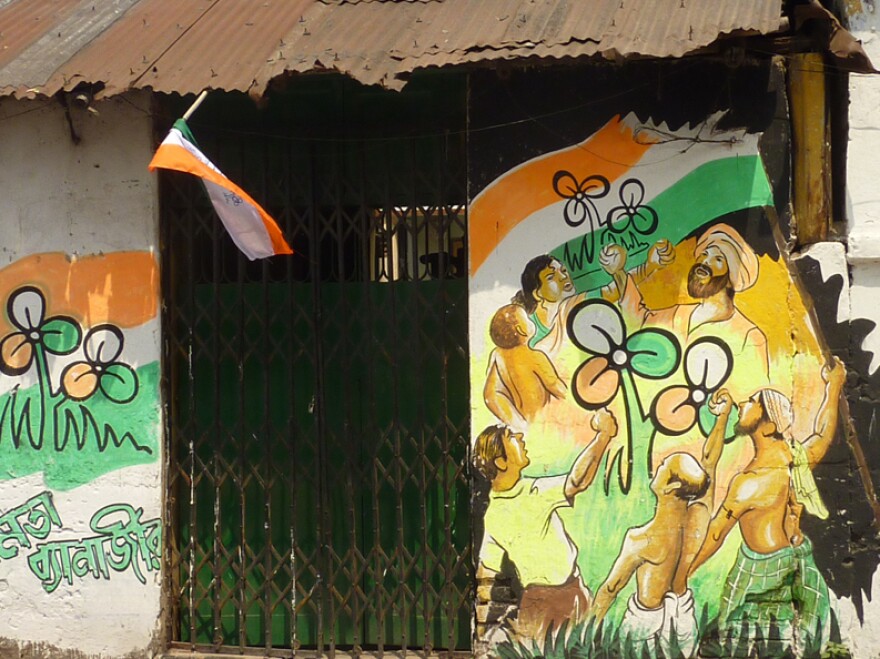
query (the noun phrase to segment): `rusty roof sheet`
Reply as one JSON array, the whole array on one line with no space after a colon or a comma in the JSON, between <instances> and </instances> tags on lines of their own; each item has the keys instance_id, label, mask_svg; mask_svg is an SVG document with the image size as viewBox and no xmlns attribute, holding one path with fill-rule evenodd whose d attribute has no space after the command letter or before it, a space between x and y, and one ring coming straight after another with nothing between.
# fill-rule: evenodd
<instances>
[{"instance_id":1,"label":"rusty roof sheet","mask_svg":"<svg viewBox=\"0 0 880 659\"><path fill-rule=\"evenodd\" d=\"M31 97L71 89L81 82L104 83L103 96L138 88L184 93L210 89L239 90L260 96L273 78L290 72L339 71L365 83L400 89L412 70L464 63L530 57L557 59L587 56L611 58L644 57L678 57L707 46L727 34L769 34L785 28L781 0L549 0L185 0L0 0L0 94Z\"/></svg>"}]
</instances>

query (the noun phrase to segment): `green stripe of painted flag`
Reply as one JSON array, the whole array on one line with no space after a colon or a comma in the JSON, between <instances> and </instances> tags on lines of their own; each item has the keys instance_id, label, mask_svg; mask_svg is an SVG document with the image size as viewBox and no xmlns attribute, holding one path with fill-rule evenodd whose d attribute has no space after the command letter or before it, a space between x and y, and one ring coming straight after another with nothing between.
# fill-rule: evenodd
<instances>
[{"instance_id":1,"label":"green stripe of painted flag","mask_svg":"<svg viewBox=\"0 0 880 659\"><path fill-rule=\"evenodd\" d=\"M586 233L554 249L551 253L565 263L573 278L578 291L592 290L607 283L609 278L598 263L598 253L603 245L613 241L623 244L628 250L627 270L644 262L649 247L656 241L664 238L675 244L700 227L723 215L748 208L772 205L772 192L760 158L756 155L718 159L701 165L652 199L644 203L656 211L659 221L656 229L648 234L640 234L628 230L616 236L603 227L597 232Z\"/></svg>"}]
</instances>

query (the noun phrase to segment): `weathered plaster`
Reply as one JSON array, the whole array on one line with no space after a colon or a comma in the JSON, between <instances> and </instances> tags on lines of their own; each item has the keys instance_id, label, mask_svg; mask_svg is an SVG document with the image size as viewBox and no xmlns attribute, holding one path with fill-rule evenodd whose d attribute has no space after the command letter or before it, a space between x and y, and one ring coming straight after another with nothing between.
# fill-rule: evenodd
<instances>
[{"instance_id":1,"label":"weathered plaster","mask_svg":"<svg viewBox=\"0 0 880 659\"><path fill-rule=\"evenodd\" d=\"M0 222L4 228L0 249L0 282L9 287L32 283L43 290L54 280L52 272L12 276L16 267L33 255L60 252L75 262L92 257L117 253L138 253L147 265L158 258L156 183L146 166L153 146L149 95L139 94L96 104L97 113L71 106L69 124L64 109L55 100L38 102L0 101L0 160L5 164L0 183ZM0 656L17 659L60 658L135 658L156 656L160 636L160 571L156 561L121 570L110 567L100 579L89 573L61 580L50 590L34 571L31 559L44 545L66 541L76 542L101 535L95 527L128 520L125 512L112 511L102 519L99 513L111 504L126 504L145 522L162 520L161 449L161 417L157 401L149 406L138 431L155 444L155 450L135 466L114 469L112 462L94 478L56 488L48 484L43 469L12 479L6 462L0 483L0 515L48 491L60 521L45 538L32 536L27 543L8 541L18 554L0 560L0 608L7 613L0 622ZM106 321L66 300L84 333L101 322L118 322L126 340L119 359L132 368L157 368L160 352L158 308L146 310L138 322L119 322L118 307L131 298L131 290L114 286L114 272L108 272L104 283L85 294L91 309L105 309ZM73 354L56 358L49 354L48 372L57 393L64 367L85 356L82 345ZM34 384L30 371L20 378L1 375L0 396ZM53 437L36 454L48 464L55 459ZM47 302L46 317L53 315L66 296L58 295ZM140 378L140 387L151 386L154 400L158 401L158 384ZM4 336L14 328L6 313L1 320ZM147 271L141 271L149 286L158 284ZM4 289L4 311L9 292ZM28 282L28 276L46 281Z\"/></svg>"},{"instance_id":2,"label":"weathered plaster","mask_svg":"<svg viewBox=\"0 0 880 659\"><path fill-rule=\"evenodd\" d=\"M43 643L37 644L26 643L20 644L12 640L0 638L0 655L6 659L96 659L97 655L89 655L77 650L62 649L52 645ZM155 656L152 652L144 651L134 651L125 655L119 659L150 659Z\"/></svg>"},{"instance_id":3,"label":"weathered plaster","mask_svg":"<svg viewBox=\"0 0 880 659\"><path fill-rule=\"evenodd\" d=\"M835 242L824 242L811 245L792 257L796 260L807 257L816 261L820 269L821 277L824 282L829 281L832 277L839 276L846 282L848 278L848 272L845 245ZM851 304L849 286L843 285L837 304L836 323L847 323L851 313Z\"/></svg>"},{"instance_id":4,"label":"weathered plaster","mask_svg":"<svg viewBox=\"0 0 880 659\"><path fill-rule=\"evenodd\" d=\"M880 639L880 617L877 605L866 604L864 618L860 620L857 610L850 598L843 598L838 601L840 616L841 632L853 654L854 658L872 658L877 656L878 639ZM880 571L873 573L870 585L865 584L871 592L877 592L880 587Z\"/></svg>"},{"instance_id":5,"label":"weathered plaster","mask_svg":"<svg viewBox=\"0 0 880 659\"><path fill-rule=\"evenodd\" d=\"M853 397L852 409L869 461L876 460L875 428L872 421L876 406L875 380L880 366L880 307L877 303L877 292L880 285L880 190L876 181L877 155L880 150L880 121L876 112L880 101L880 75L849 74L849 141L847 147L847 214L846 257L850 268L841 273L844 280L841 300L849 287L851 352L858 375L858 398ZM842 636L856 658L876 658L880 641L880 607L876 596L880 575L873 569L869 572L853 575L867 597L840 598L839 605ZM849 28L861 42L875 66L880 62L880 17L873 2L851 2L845 3ZM868 532L868 551L876 552L876 530ZM862 494L854 491L853 496L857 500Z\"/></svg>"},{"instance_id":6,"label":"weathered plaster","mask_svg":"<svg viewBox=\"0 0 880 659\"><path fill-rule=\"evenodd\" d=\"M877 108L880 103L880 76L872 75L850 74L850 111L849 116L850 138L848 146L847 186L848 194L848 260L856 266L853 271L853 288L864 286L872 288L880 272L880 191L876 179L876 160L880 142L880 123L877 118ZM850 16L850 29L861 40L865 50L874 63L880 61L880 36L876 33L880 25L880 16L876 13L873 4L864 4L861 11ZM870 310L862 306L855 306L857 313Z\"/></svg>"},{"instance_id":7,"label":"weathered plaster","mask_svg":"<svg viewBox=\"0 0 880 659\"><path fill-rule=\"evenodd\" d=\"M56 101L22 102L5 99L0 103L0 158L4 164L0 213L4 228L0 256L0 266L8 264L26 254L59 250L74 255L155 247L157 243L155 179L146 169L152 149L152 124L149 114L149 95L143 94L97 104L98 114L71 107L71 120L81 140L77 146L73 144L63 110Z\"/></svg>"}]
</instances>

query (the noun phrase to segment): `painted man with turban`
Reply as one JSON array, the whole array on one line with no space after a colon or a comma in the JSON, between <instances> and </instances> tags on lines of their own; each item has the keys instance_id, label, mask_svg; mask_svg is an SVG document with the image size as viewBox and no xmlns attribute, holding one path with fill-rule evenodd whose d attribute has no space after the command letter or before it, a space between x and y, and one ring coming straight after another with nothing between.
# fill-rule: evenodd
<instances>
[{"instance_id":1,"label":"painted man with turban","mask_svg":"<svg viewBox=\"0 0 880 659\"><path fill-rule=\"evenodd\" d=\"M631 333L647 325L667 329L678 339L682 352L698 340L709 338L719 339L729 348L732 366L724 385L734 400L742 400L757 388L769 385L769 361L767 339L763 331L736 307L736 295L755 285L759 274L759 260L754 251L736 230L722 222L709 227L697 240L694 250L694 262L688 272L686 284L689 295L696 301L658 309L649 309L644 303L637 282L624 271L626 256L620 246L605 246L599 261L623 293L619 305ZM704 439L700 426L696 424L682 435L668 435L659 431L655 438L651 460L656 466L670 453L683 451L699 456ZM741 443L726 451L718 470L718 477L712 486L714 501L720 501L725 496L730 477L741 469L751 457L747 446ZM640 382L640 393L644 400L652 400L669 381ZM670 378L680 382L684 379L684 359L679 372ZM665 249L673 259L674 248L667 240Z\"/></svg>"},{"instance_id":2,"label":"painted man with turban","mask_svg":"<svg viewBox=\"0 0 880 659\"><path fill-rule=\"evenodd\" d=\"M630 327L657 326L669 329L679 340L682 350L701 337L712 336L722 339L732 351L734 369L727 385L734 396L744 396L755 387L769 384L767 340L765 334L735 306L735 296L755 285L759 272L759 262L756 254L737 231L726 224L718 223L699 236L694 252L695 261L688 274L687 291L698 302L651 310L645 305L635 281L624 273L625 257L618 245L607 245L600 257L600 263L624 292L619 303Z\"/></svg>"},{"instance_id":3,"label":"painted man with turban","mask_svg":"<svg viewBox=\"0 0 880 659\"><path fill-rule=\"evenodd\" d=\"M691 575L719 549L733 527L738 525L742 535L742 544L722 590L719 617L720 635L737 637L744 631L751 638L774 638L808 648L818 656L830 630L830 603L827 585L813 558L810 541L801 531L801 515L804 510L821 519L827 518L828 512L817 490L811 470L823 459L834 437L837 424L838 404L846 374L841 362L835 359L833 366L822 369L826 392L815 416L812 435L798 442L792 434L792 404L784 394L774 389L763 388L739 404L738 434L747 434L752 440L755 456L732 480L724 501L710 523L706 538L691 566Z\"/></svg>"}]
</instances>

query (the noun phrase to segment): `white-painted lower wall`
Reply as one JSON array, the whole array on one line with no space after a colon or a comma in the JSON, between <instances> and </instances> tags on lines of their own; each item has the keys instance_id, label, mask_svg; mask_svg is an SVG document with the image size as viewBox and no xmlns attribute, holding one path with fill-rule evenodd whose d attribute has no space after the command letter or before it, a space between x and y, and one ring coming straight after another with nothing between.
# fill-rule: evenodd
<instances>
[{"instance_id":1,"label":"white-painted lower wall","mask_svg":"<svg viewBox=\"0 0 880 659\"><path fill-rule=\"evenodd\" d=\"M876 112L880 102L880 75L852 74L850 78L850 137L848 148L847 186L848 192L848 259L851 266L853 315L868 318L880 324L880 310L875 303L877 287L880 283L880 187L877 180L877 155L880 151L880 118ZM861 40L865 49L875 66L880 62L880 17L871 1L860 2L860 11L850 18L851 31ZM866 340L864 347L874 353L871 363L872 372L880 366L880 331L875 330Z\"/></svg>"},{"instance_id":2,"label":"white-painted lower wall","mask_svg":"<svg viewBox=\"0 0 880 659\"><path fill-rule=\"evenodd\" d=\"M877 292L880 287L880 186L877 179L877 164L880 151L880 116L877 111L880 101L880 75L850 74L849 138L847 162L847 260L849 264L850 297L850 321L865 319L877 324L860 346L871 355L868 371L874 376L880 366L880 308L877 304ZM865 583L865 591L875 595L869 600L865 600L863 619L859 620L855 607L845 599L839 602L842 632L855 657L876 658L880 641L880 628L876 625L880 617L880 603L876 597L878 577L876 573L859 576ZM846 4L852 13L849 17L850 30L859 39L875 66L880 65L880 14L876 10L873 0L858 0ZM869 460L877 457L873 449L871 453Z\"/></svg>"},{"instance_id":3,"label":"white-painted lower wall","mask_svg":"<svg viewBox=\"0 0 880 659\"><path fill-rule=\"evenodd\" d=\"M126 340L116 360L137 371L139 387L134 403L100 404L100 391L84 402L98 420L108 410L124 419L134 404L138 409L129 420L139 443L151 445L149 453L124 447L122 464L116 465L112 445L101 454L90 448L78 453L73 440L60 450L49 432L41 449L31 451L32 468L22 467L0 420L0 555L18 553L0 561L0 656L57 656L96 657L151 656L160 633L160 573L157 557L144 547L161 548L161 542L138 546L137 535L154 541L162 516L162 427L157 378L159 356L157 197L155 176L146 171L153 145L149 95L138 94L96 103L94 112L72 106L69 123L63 107L55 100L27 101L0 99L0 307L5 311L13 289L32 283L46 294L44 321L59 312L73 317L85 331L103 322L115 323ZM13 510L47 491L62 523L50 525L48 535L39 529L45 504L34 503L32 526L22 535L15 535L31 513ZM34 366L24 375L0 374L0 414L10 392L37 384ZM81 345L70 355L49 358L49 372L55 396L64 397L59 389L64 366L87 357ZM72 555L72 568L38 562L41 548L44 556ZM0 312L0 339L17 331L7 313ZM114 503L132 507L108 512L103 521L97 512ZM112 523L127 524L138 517L145 528L130 524L112 535ZM1 356L9 364L16 339L6 345ZM75 460L106 460L90 467ZM66 576L48 593L57 575Z\"/></svg>"}]
</instances>

